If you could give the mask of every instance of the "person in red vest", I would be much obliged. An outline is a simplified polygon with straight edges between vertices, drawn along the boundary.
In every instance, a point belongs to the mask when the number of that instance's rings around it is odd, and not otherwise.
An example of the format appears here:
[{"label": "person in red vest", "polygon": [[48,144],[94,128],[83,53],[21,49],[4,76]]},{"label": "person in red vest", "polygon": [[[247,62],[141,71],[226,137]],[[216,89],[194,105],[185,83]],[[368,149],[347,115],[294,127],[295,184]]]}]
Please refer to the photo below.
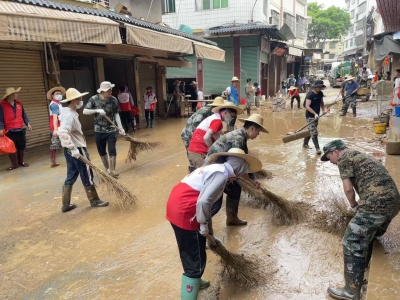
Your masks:
[{"label": "person in red vest", "polygon": [[300,96],[297,88],[293,86],[291,86],[288,90],[287,96],[287,100],[290,96],[291,100],[291,109],[293,109],[293,105],[294,99],[296,99],[298,104],[298,109],[300,109]]},{"label": "person in red vest", "polygon": [[49,90],[47,94],[47,99],[51,101],[49,105],[50,122],[49,123],[51,139],[50,151],[51,169],[60,165],[56,162],[56,158],[57,150],[59,150],[61,146],[61,142],[58,136],[58,129],[60,125],[59,117],[61,112],[62,106],[60,102],[65,94],[65,88],[58,86],[60,87],[55,87]]},{"label": "person in red vest", "polygon": [[29,164],[24,162],[24,153],[26,146],[26,130],[24,127],[24,122],[30,132],[32,129],[29,120],[21,102],[17,100],[19,98],[17,93],[21,90],[21,86],[16,91],[13,87],[9,87],[1,99],[3,99],[0,103],[0,136],[3,136],[4,134],[14,142],[17,152],[9,155],[12,165],[6,169],[8,171],[13,170],[19,167],[29,167]]},{"label": "person in red vest", "polygon": [[135,132],[136,125],[135,123],[135,119],[132,115],[132,108],[134,105],[133,97],[126,86],[121,85],[119,88],[119,92],[117,97],[119,102],[120,110],[120,112],[119,112],[122,125],[126,133],[128,133],[129,128],[129,124],[131,124],[133,132]]}]

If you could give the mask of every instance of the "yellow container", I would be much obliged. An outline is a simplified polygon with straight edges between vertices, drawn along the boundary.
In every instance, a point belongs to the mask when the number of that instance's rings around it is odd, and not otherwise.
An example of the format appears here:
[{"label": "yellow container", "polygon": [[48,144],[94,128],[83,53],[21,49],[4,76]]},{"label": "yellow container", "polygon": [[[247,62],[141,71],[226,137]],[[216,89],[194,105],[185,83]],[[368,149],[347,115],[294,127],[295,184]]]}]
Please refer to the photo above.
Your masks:
[{"label": "yellow container", "polygon": [[384,134],[386,131],[387,124],[385,123],[378,123],[374,124],[375,133],[378,134]]}]

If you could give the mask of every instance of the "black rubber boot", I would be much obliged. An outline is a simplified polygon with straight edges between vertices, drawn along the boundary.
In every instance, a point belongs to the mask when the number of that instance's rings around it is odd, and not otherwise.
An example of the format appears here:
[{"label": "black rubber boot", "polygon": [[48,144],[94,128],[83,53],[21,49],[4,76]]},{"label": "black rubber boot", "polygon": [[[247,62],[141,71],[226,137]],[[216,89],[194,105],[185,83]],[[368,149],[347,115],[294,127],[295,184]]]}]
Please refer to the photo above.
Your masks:
[{"label": "black rubber boot", "polygon": [[365,261],[365,257],[359,257],[355,256],[349,251],[343,246],[344,258],[344,268],[345,288],[328,288],[329,295],[336,299],[353,300],[360,300],[361,289],[364,278]]},{"label": "black rubber boot", "polygon": [[247,114],[249,117],[251,113],[250,108],[246,108]]},{"label": "black rubber boot", "polygon": [[321,151],[319,146],[318,137],[316,136],[311,138],[313,139],[312,140],[316,150],[316,152],[319,156],[321,153]]},{"label": "black rubber boot", "polygon": [[109,205],[109,202],[104,201],[100,200],[94,185],[90,185],[92,186],[85,187],[85,191],[92,207],[104,207]]},{"label": "black rubber boot", "polygon": [[76,208],[78,206],[75,204],[70,204],[71,197],[72,191],[72,185],[63,185],[62,194],[62,202],[63,206],[62,207],[62,212],[67,212]]},{"label": "black rubber boot", "polygon": [[238,210],[240,198],[232,198],[228,196],[226,198],[226,216],[227,214],[226,225],[229,226],[243,226],[247,225],[247,221],[239,219],[238,216]]},{"label": "black rubber boot", "polygon": [[305,137],[303,143],[303,148],[306,149],[311,149],[311,148],[308,144],[311,138],[310,135],[309,137]]},{"label": "black rubber boot", "polygon": [[356,106],[353,106],[352,109],[353,113],[353,117],[356,117],[357,113],[356,115]]}]

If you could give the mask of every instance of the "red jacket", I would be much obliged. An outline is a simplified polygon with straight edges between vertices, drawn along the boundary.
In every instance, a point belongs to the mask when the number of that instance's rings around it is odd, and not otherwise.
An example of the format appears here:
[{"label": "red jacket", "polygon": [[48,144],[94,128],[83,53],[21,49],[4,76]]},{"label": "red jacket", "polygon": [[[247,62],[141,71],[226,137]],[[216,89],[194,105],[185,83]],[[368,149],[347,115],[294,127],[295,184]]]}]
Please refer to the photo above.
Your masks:
[{"label": "red jacket", "polygon": [[14,116],[14,112],[12,106],[6,99],[0,102],[0,104],[3,109],[3,117],[4,129],[8,130],[11,129],[17,129],[24,128],[23,109],[22,103],[16,100],[15,101],[15,105],[16,113]]}]

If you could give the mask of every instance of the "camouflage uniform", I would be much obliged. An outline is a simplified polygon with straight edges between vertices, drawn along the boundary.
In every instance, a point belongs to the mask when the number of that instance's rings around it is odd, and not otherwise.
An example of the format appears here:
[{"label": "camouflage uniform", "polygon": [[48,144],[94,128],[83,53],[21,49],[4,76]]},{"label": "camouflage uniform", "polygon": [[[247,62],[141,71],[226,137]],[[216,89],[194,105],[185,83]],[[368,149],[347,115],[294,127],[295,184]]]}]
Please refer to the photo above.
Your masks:
[{"label": "camouflage uniform", "polygon": [[340,173],[342,179],[350,178],[356,192],[359,194],[360,198],[358,211],[349,224],[344,235],[342,245],[355,256],[360,257],[368,257],[368,248],[375,237],[383,235],[386,231],[391,221],[398,213],[400,209],[400,196],[396,185],[386,169],[379,161],[368,155],[355,150],[348,150],[338,159],[338,165]]},{"label": "camouflage uniform", "polygon": [[345,99],[344,104],[342,110],[342,114],[344,115],[346,114],[349,107],[349,106],[353,109],[353,113],[356,109],[357,102],[356,100],[356,96],[352,96]]},{"label": "camouflage uniform", "polygon": [[318,124],[318,120],[314,121],[316,119],[314,118],[306,118],[306,121],[309,123],[308,128],[312,139],[313,138],[317,138],[318,136],[318,127],[317,129]]},{"label": "camouflage uniform", "polygon": [[252,88],[252,85],[248,83],[247,83],[245,87],[246,103],[246,108],[248,111],[248,113],[251,107],[251,103],[252,93],[250,92]]},{"label": "camouflage uniform", "polygon": [[[103,109],[106,113],[107,117],[111,119],[116,124],[115,118],[115,114],[119,113],[120,109],[118,100],[112,96],[107,100],[103,100],[99,95],[93,95],[89,100],[85,108],[88,109]],[[97,113],[94,116],[94,131],[101,133],[110,133],[115,132],[118,130],[108,122],[104,117]]]},{"label": "camouflage uniform", "polygon": [[[214,108],[212,107],[204,107],[192,114],[192,115],[188,120],[186,124],[181,133],[181,138],[183,142],[186,149],[188,148],[193,134],[198,125],[205,119],[213,114],[212,109]],[[195,168],[189,157],[188,151],[187,150],[187,155],[189,163],[189,173],[193,171]]]}]

